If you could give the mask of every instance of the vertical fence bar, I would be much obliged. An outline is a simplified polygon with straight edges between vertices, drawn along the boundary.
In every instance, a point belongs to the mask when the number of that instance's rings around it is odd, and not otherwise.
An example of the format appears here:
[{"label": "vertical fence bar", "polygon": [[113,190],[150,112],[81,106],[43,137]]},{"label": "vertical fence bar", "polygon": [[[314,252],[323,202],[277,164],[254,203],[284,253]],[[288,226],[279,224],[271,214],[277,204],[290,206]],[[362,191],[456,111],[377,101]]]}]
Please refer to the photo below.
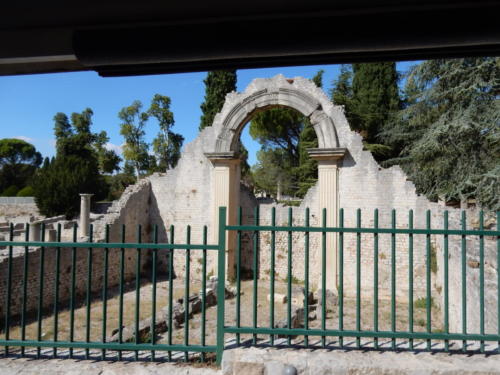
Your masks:
[{"label": "vertical fence bar", "polygon": [[[276,245],[275,238],[275,233],[274,229],[271,233],[271,255],[270,278],[270,328],[274,328],[274,322],[275,302],[274,297],[275,299],[275,243]],[[275,207],[272,207],[271,214],[271,226],[276,227],[276,211]],[[270,335],[270,341],[271,345],[274,345],[274,335]]]},{"label": "vertical fence bar", "polygon": [[[426,323],[426,329],[427,333],[431,333],[431,296],[431,237],[430,233],[431,225],[431,214],[430,210],[426,210],[426,227],[427,231],[426,238],[426,316],[427,314]],[[427,350],[431,350],[431,340],[427,338]]]},{"label": "vertical fence bar", "polygon": [[[140,344],[139,330],[140,312],[140,297],[141,279],[140,281],[141,273],[141,249],[136,247],[136,255],[135,290],[135,317],[134,321],[135,333],[135,343],[136,345]],[[137,243],[141,243],[142,237],[142,229],[141,225],[137,225],[136,239]],[[136,349],[134,352],[134,358],[137,362],[139,352]]]},{"label": "vertical fence bar", "polygon": [[[173,265],[174,249],[169,250],[168,267],[168,287],[169,291],[168,298],[168,321],[169,319],[168,328],[169,326],[168,333],[168,345],[172,345],[172,334],[173,330],[170,328],[173,327],[173,277],[174,269]],[[175,241],[175,229],[174,225],[170,225],[170,244],[174,245]],[[172,362],[172,352],[168,350],[168,360]]]},{"label": "vertical fence bar", "polygon": [[[207,250],[203,248],[202,259],[202,310],[201,315],[202,313],[201,330],[201,345],[204,346],[206,345],[206,260]],[[206,224],[203,228],[203,245],[207,245],[207,227]],[[205,354],[203,351],[201,354],[201,361],[204,362],[205,360]],[[240,291],[237,289],[238,296]]]},{"label": "vertical fence bar", "polygon": [[[410,334],[413,333],[414,328],[414,324],[413,297],[413,265],[414,261],[413,256],[413,233],[409,233],[409,239],[408,237],[409,245],[409,258],[408,275],[409,279],[408,296],[408,321],[409,327],[408,327]],[[408,219],[409,223],[408,226],[411,231],[413,228],[413,210],[410,210]],[[413,338],[409,338],[409,344],[410,350],[414,350],[414,342]]]},{"label": "vertical fence bar", "polygon": [[[257,277],[258,269],[258,252],[259,230],[255,230],[253,238],[253,328],[257,328],[257,312],[258,298],[257,300],[258,294],[258,281]],[[259,224],[259,207],[257,206],[254,210],[254,223],[257,227]],[[257,336],[254,332],[253,337],[253,345],[256,345],[257,341]]]},{"label": "vertical fence bar", "polygon": [[[391,330],[393,333],[396,332],[396,234],[394,230],[396,229],[396,213],[395,209],[392,209],[391,214],[391,227],[393,231],[391,234]],[[391,346],[394,351],[396,348],[396,340],[394,337],[391,341]]]},{"label": "vertical fence bar", "polygon": [[[500,335],[500,238],[498,235],[497,237],[497,330],[499,337]],[[497,231],[500,231],[500,211],[497,211],[496,215],[497,225]],[[500,352],[500,341],[497,342],[498,348],[497,346],[497,351]]]},{"label": "vertical fence bar", "polygon": [[[343,304],[344,304],[343,289],[344,280],[343,275],[343,269],[344,263],[343,259],[344,243],[344,234],[342,230],[344,226],[344,210],[342,207],[339,212],[339,251],[338,255],[339,271],[339,287],[338,292],[339,304],[339,315],[338,320],[339,330],[342,331],[343,329],[343,317],[344,313]],[[340,347],[343,347],[343,336],[339,336],[339,343]]]},{"label": "vertical fence bar", "polygon": [[[90,343],[91,319],[91,305],[92,283],[92,272],[93,248],[89,246],[87,257],[87,266],[88,264],[87,273],[87,279],[86,302],[86,340],[85,338],[86,343]],[[93,239],[93,226],[91,223],[89,226],[89,243],[92,243]],[[87,346],[85,349],[85,359],[89,359],[89,349]]]},{"label": "vertical fence bar", "polygon": [[[462,285],[461,284],[462,290],[462,332],[465,336],[467,333],[467,290],[466,280],[467,276],[466,247],[467,249],[466,240],[466,235],[462,233],[461,240],[461,247]],[[466,231],[467,226],[466,223],[466,212],[462,210],[461,217],[461,227],[462,231]],[[467,341],[463,339],[462,344],[462,350],[464,353],[467,349]]]},{"label": "vertical fence bar", "polygon": [[[74,336],[75,314],[75,300],[76,278],[76,258],[77,256],[76,251],[76,247],[73,247],[71,253],[71,280],[70,303],[70,328],[69,341],[72,342],[74,341]],[[78,224],[74,223],[73,228],[73,234],[72,239],[75,244],[77,241],[77,225]],[[73,348],[69,348],[69,357],[73,359]]]},{"label": "vertical fence bar", "polygon": [[[38,302],[37,325],[37,340],[41,342],[42,336],[42,327],[43,305],[43,295],[44,273],[44,268],[45,248],[43,245],[40,250],[40,254],[39,277],[39,291]],[[45,242],[45,223],[41,223],[41,242]],[[37,346],[37,357],[39,360],[41,352],[41,348]]]},{"label": "vertical fence bar", "polygon": [[[121,345],[123,342],[123,323],[124,293],[124,289],[125,255],[125,249],[121,247],[120,252],[120,271],[119,294],[119,314],[118,319],[119,323],[118,332],[119,335],[118,340]],[[124,224],[122,224],[121,229],[121,242],[125,244],[126,234],[126,228]],[[122,352],[120,349],[118,352],[118,359],[121,360],[122,358]]]},{"label": "vertical fence bar", "polygon": [[216,360],[217,366],[221,364],[225,344],[224,340],[225,314],[225,287],[224,283],[225,277],[225,257],[226,241],[225,237],[226,229],[226,207],[219,207],[219,218],[218,239],[219,243],[218,256],[218,270],[217,299],[217,324],[216,347],[217,345],[216,354]]},{"label": "vertical fence bar", "polygon": [[[53,313],[54,317],[53,334],[53,338],[54,342],[58,342],[58,329],[59,307],[59,290],[60,268],[60,247],[56,247],[56,260],[55,269],[54,302],[54,311]],[[60,222],[57,226],[57,239],[56,237],[57,242],[61,243],[61,225]],[[57,347],[53,347],[53,357],[56,358],[57,356]]]},{"label": "vertical fence bar", "polygon": [[[358,231],[356,234],[356,330],[359,332],[361,329],[361,275],[361,233]],[[361,229],[361,209],[358,208],[356,214],[356,225],[357,229]],[[356,346],[359,348],[361,345],[360,341],[360,337],[356,337]]]},{"label": "vertical fence bar", "polygon": [[[102,301],[102,342],[105,343],[107,334],[107,314],[108,282],[108,278],[109,256],[109,248],[105,248],[103,255],[103,278]],[[105,230],[105,242],[109,244],[109,239],[110,225],[106,223]],[[106,350],[102,348],[101,355],[101,359],[104,360],[106,359]]]},{"label": "vertical fence bar", "polygon": [[[237,230],[237,251],[236,255],[237,257],[236,261],[237,265],[236,274],[236,286],[237,290],[236,301],[236,325],[239,329],[241,325],[241,296],[240,298],[241,290],[241,239],[242,234],[241,230]],[[239,206],[237,216],[237,222],[240,227],[242,224],[242,208]],[[236,335],[236,342],[239,347],[240,344],[240,335],[238,332]]]},{"label": "vertical fence bar", "polygon": [[[304,245],[305,251],[305,256],[304,260],[305,264],[304,269],[304,296],[305,294],[304,301],[304,325],[306,330],[310,329],[309,328],[309,233],[307,230],[305,233],[305,241]],[[305,225],[307,229],[310,225],[310,213],[309,208],[306,208],[305,213]],[[309,345],[309,339],[306,334],[304,337],[304,343],[307,349]]]},{"label": "vertical fence bar", "polygon": [[[321,242],[321,268],[322,266],[321,275],[321,298],[322,302],[321,321],[321,328],[323,331],[326,330],[326,237],[327,233],[324,229],[321,233],[322,237]],[[326,228],[327,223],[326,218],[327,213],[326,208],[322,208],[322,229]],[[326,338],[322,335],[321,340],[322,347],[325,347],[326,343]]]},{"label": "vertical fence bar", "polygon": [[[374,331],[377,332],[378,330],[378,296],[379,289],[378,286],[379,281],[378,280],[378,272],[379,272],[378,268],[379,248],[378,249],[379,242],[379,238],[377,230],[378,230],[378,221],[379,217],[378,213],[378,209],[374,209],[374,227],[375,231],[374,236],[374,265],[373,263],[374,269],[374,302],[373,319]],[[375,349],[378,349],[378,337],[374,337],[374,345]]]},{"label": "vertical fence bar", "polygon": [[[189,346],[189,304],[190,282],[190,249],[186,249],[185,254],[185,283],[184,306],[184,344],[186,347]],[[192,226],[188,225],[186,231],[186,244],[190,245],[191,241],[191,227]],[[189,357],[187,350],[184,354],[186,363],[188,361]],[[224,279],[217,282],[221,282],[224,283]]]},{"label": "vertical fence bar", "polygon": [[[288,231],[287,238],[288,251],[287,252],[287,267],[288,271],[287,286],[287,328],[291,330],[291,310],[292,288],[292,280],[293,276],[292,259],[292,231]],[[288,225],[290,228],[293,224],[292,214],[293,216],[292,207],[288,207]],[[291,335],[287,335],[287,342],[289,346],[291,343]]]},{"label": "vertical fence bar", "polygon": [[[444,321],[444,330],[447,335],[449,332],[449,301],[448,278],[448,271],[449,273],[448,266],[449,266],[448,261],[448,234],[444,233],[444,255],[443,253],[444,261]],[[448,230],[449,225],[448,218],[448,212],[447,209],[444,213],[444,230]],[[445,351],[449,351],[449,340],[445,340],[444,344],[445,346]]]},{"label": "vertical fence bar", "polygon": [[[5,340],[10,340],[10,322],[11,300],[12,276],[12,265],[13,247],[9,245],[8,256],[8,260],[7,283],[6,304],[5,327]],[[13,242],[14,227],[13,223],[10,223],[9,234],[9,241]],[[9,347],[5,345],[5,357],[9,356]]]},{"label": "vertical fence bar", "polygon": [[[157,276],[158,248],[154,248],[152,256],[152,273],[151,277],[152,281],[152,294],[151,317],[151,326],[150,330],[151,340],[151,344],[155,346],[156,340],[156,311],[157,287]],[[158,225],[155,223],[153,231],[153,241],[156,245],[158,242]],[[155,350],[151,350],[151,356],[150,358],[152,362],[155,360]]]},{"label": "vertical fence bar", "polygon": [[[480,328],[480,334],[483,335],[485,334],[484,301],[485,303],[484,288],[484,265],[485,261],[484,256],[484,235],[481,234],[479,237],[479,246],[480,268]],[[484,230],[484,212],[481,210],[479,214],[479,230],[482,231]],[[480,350],[483,354],[485,349],[485,344],[484,340],[480,340]]]},{"label": "vertical fence bar", "polygon": [[[22,296],[22,302],[21,325],[21,340],[25,342],[26,336],[26,325],[27,293],[28,275],[29,253],[29,246],[25,246],[24,249],[23,273]],[[25,238],[26,243],[29,241],[30,225],[28,222],[26,225]],[[25,356],[25,347],[21,347],[21,356]]]}]

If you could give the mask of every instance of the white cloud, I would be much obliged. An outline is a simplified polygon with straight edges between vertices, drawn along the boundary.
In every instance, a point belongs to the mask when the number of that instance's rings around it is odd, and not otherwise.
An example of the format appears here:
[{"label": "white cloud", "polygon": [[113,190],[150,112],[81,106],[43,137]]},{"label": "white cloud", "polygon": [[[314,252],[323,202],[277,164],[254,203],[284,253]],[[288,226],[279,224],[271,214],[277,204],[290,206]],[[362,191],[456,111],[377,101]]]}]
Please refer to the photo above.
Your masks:
[{"label": "white cloud", "polygon": [[111,150],[115,151],[118,155],[121,155],[123,151],[122,149],[123,145],[116,145],[112,143],[108,142],[109,143],[106,143],[105,147],[107,150]]},{"label": "white cloud", "polygon": [[12,138],[22,140],[29,143],[33,143],[35,140],[32,138],[24,136],[16,136]]}]

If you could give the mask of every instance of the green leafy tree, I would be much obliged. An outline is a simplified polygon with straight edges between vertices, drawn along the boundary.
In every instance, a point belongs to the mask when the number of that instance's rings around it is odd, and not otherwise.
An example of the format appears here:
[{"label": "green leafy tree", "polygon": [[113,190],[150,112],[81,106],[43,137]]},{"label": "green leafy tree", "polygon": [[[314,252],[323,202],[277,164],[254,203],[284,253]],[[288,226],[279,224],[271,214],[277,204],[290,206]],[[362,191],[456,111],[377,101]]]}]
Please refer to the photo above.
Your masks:
[{"label": "green leafy tree", "polygon": [[373,155],[378,161],[382,161],[390,157],[394,154],[394,150],[389,146],[382,144],[377,136],[383,129],[391,114],[400,109],[401,102],[400,101],[398,83],[398,76],[394,62],[384,62],[382,63],[367,63],[353,64],[352,97],[349,108],[349,117],[351,128],[359,132],[362,136],[364,140],[364,145],[367,150],[371,151]]},{"label": "green leafy tree", "polygon": [[333,83],[331,94],[332,100],[335,104],[344,106],[345,115],[352,129],[360,133],[363,138],[364,147],[371,152],[377,161],[382,161],[394,156],[399,150],[381,142],[379,135],[383,130],[391,115],[400,109],[402,104],[399,95],[398,81],[399,77],[394,63],[390,62],[382,63],[362,63],[350,65],[342,65],[339,76]]},{"label": "green leafy tree", "polygon": [[88,157],[88,152],[95,152],[98,162],[100,173],[113,173],[121,168],[119,166],[121,159],[114,150],[108,150],[105,145],[110,141],[105,130],[95,134],[91,131],[93,111],[89,108],[87,108],[80,113],[71,113],[71,123],[65,113],[57,113],[54,118],[54,133],[56,137],[56,149],[59,154],[74,154],[76,151],[83,152],[82,157]]},{"label": "green leafy tree", "polygon": [[205,80],[204,79],[205,89],[205,94],[204,101],[201,105],[202,114],[199,129],[200,131],[206,127],[212,125],[215,115],[220,112],[224,104],[226,95],[231,92],[236,91],[237,76],[235,70],[219,70],[217,71],[209,71]]},{"label": "green leafy tree", "polygon": [[350,117],[350,106],[353,95],[352,82],[352,77],[353,75],[351,66],[343,64],[341,67],[339,75],[333,83],[333,87],[330,93],[331,94],[331,98],[334,104],[344,106],[346,115]]},{"label": "green leafy tree", "polygon": [[[228,93],[236,91],[237,75],[236,70],[219,70],[217,71],[209,71],[205,80],[204,79],[205,89],[205,94],[204,101],[200,106],[202,113],[199,128],[200,131],[206,127],[212,125],[216,114],[221,111]],[[249,175],[250,171],[250,167],[247,162],[248,156],[248,152],[242,143],[240,141],[238,145],[241,162],[241,170],[242,178],[247,181],[251,180]]]},{"label": "green leafy tree", "polygon": [[98,172],[98,167],[97,160],[93,155],[88,158],[82,158],[80,155],[72,154],[62,156],[58,155],[49,165],[45,165],[36,173],[33,187],[35,200],[40,211],[43,215],[50,216],[54,216],[63,214],[70,218],[75,216],[79,213],[80,193],[90,193],[94,194],[94,199],[99,200],[105,197],[107,193],[107,187],[103,178]]},{"label": "green leafy tree", "polygon": [[155,94],[150,107],[148,111],[148,115],[156,119],[160,128],[160,131],[152,144],[156,159],[156,164],[161,172],[175,167],[180,157],[180,153],[184,138],[181,134],[176,133],[171,130],[174,125],[174,116],[170,109],[171,100],[168,96],[164,96],[159,94]]},{"label": "green leafy tree", "polygon": [[288,155],[285,150],[278,148],[273,149],[263,149],[258,151],[257,156],[258,163],[252,167],[252,177],[255,188],[259,191],[270,193],[276,196],[278,191],[278,187],[280,187],[283,194],[294,194],[295,186],[294,176],[289,172],[292,168]]},{"label": "green leafy tree", "polygon": [[299,112],[294,109],[285,107],[275,107],[259,113],[251,120],[249,132],[253,139],[257,140],[261,144],[263,149],[270,149],[279,148],[285,151],[290,157],[292,165],[298,165],[299,156],[298,145],[298,140],[304,124],[304,116]]},{"label": "green leafy tree", "polygon": [[107,193],[107,186],[99,171],[98,155],[95,146],[98,136],[91,131],[93,112],[88,108],[81,113],[72,113],[70,122],[64,113],[58,113],[54,118],[54,133],[56,137],[56,157],[50,161],[46,158],[41,169],[38,170],[34,177],[33,190],[37,206],[42,214],[49,216],[64,214],[68,217],[74,217],[79,211],[80,193],[94,193],[94,199],[99,200],[105,197]]},{"label": "green leafy tree", "polygon": [[6,138],[0,140],[0,191],[3,191],[11,186],[15,186],[19,188],[23,188],[30,183],[31,178],[36,170],[40,165],[42,161],[41,155],[33,145],[23,140]]},{"label": "green leafy tree", "polygon": [[482,206],[494,210],[500,210],[500,103],[499,75],[500,57],[480,57],[460,59],[443,59],[426,61],[411,68],[407,75],[405,94],[405,108],[398,112],[389,123],[382,136],[388,144],[396,145],[402,149],[398,156],[387,161],[387,165],[400,164],[415,184],[417,191],[433,199],[440,197],[449,200],[465,199],[471,197],[476,198]]},{"label": "green leafy tree", "polygon": [[144,140],[145,133],[144,129],[149,116],[146,112],[141,112],[142,104],[140,101],[136,100],[129,106],[122,108],[118,115],[119,119],[123,122],[120,125],[120,134],[125,138],[125,144],[123,148],[123,155],[126,161],[130,162],[134,167],[137,179],[141,177],[141,172],[148,169],[150,159],[148,154],[149,144]]},{"label": "green leafy tree", "polygon": [[120,170],[120,166],[119,165],[122,159],[114,150],[111,150],[106,147],[109,141],[109,138],[106,131],[102,131],[95,135],[95,139],[93,143],[93,146],[97,154],[99,169],[101,173],[111,174]]}]

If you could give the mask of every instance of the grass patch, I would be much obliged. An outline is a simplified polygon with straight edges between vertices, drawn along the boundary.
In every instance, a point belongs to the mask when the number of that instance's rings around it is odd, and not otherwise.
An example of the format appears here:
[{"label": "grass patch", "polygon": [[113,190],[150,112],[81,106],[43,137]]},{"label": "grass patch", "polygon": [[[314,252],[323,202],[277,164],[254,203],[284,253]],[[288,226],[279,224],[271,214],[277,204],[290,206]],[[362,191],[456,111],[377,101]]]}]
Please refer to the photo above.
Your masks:
[{"label": "grass patch", "polygon": [[[427,300],[425,297],[421,297],[423,298],[420,298],[415,301],[414,302],[414,308],[419,309],[425,309],[427,306]],[[436,306],[434,302],[434,298],[432,296],[430,299],[430,305],[435,308]]]},{"label": "grass patch", "polygon": [[437,251],[434,245],[431,246],[430,259],[430,264],[431,272],[435,274],[436,274],[438,269],[437,260]]},{"label": "grass patch", "polygon": [[277,203],[282,204],[285,206],[291,206],[296,207],[300,206],[301,202],[300,200],[278,200]]}]

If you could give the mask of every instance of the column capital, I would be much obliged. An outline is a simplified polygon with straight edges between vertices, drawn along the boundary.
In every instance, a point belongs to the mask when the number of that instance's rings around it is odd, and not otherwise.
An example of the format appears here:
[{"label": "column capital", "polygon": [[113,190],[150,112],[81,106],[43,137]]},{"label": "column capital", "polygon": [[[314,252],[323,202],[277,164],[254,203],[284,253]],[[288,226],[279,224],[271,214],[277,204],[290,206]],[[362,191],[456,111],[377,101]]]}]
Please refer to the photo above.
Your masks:
[{"label": "column capital", "polygon": [[79,195],[84,198],[89,197],[91,197],[95,194],[85,193],[80,193]]},{"label": "column capital", "polygon": [[215,165],[216,164],[239,164],[241,161],[239,157],[239,154],[233,151],[228,151],[230,152],[213,152],[203,154]]},{"label": "column capital", "polygon": [[340,160],[344,157],[347,152],[347,148],[310,148],[306,150],[312,159],[320,161],[329,160]]}]

